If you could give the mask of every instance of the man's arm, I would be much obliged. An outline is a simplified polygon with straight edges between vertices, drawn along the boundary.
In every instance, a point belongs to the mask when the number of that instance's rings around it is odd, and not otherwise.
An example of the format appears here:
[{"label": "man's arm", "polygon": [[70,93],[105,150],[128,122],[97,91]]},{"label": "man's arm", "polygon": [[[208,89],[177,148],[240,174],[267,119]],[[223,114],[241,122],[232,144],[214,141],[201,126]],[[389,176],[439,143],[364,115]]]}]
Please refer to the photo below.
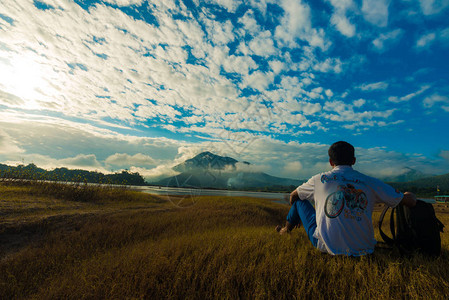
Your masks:
[{"label": "man's arm", "polygon": [[290,197],[290,204],[292,205],[295,201],[300,200],[309,200],[313,199],[314,191],[314,180],[315,176],[309,179],[309,180],[298,187],[293,191],[291,192]]},{"label": "man's arm", "polygon": [[290,205],[292,205],[295,201],[300,200],[297,190],[296,188],[292,193],[291,191],[290,198]]},{"label": "man's arm", "polygon": [[405,192],[403,197],[400,203],[404,205],[405,206],[410,207],[414,207],[416,204],[417,199],[415,194],[414,194],[410,192]]}]

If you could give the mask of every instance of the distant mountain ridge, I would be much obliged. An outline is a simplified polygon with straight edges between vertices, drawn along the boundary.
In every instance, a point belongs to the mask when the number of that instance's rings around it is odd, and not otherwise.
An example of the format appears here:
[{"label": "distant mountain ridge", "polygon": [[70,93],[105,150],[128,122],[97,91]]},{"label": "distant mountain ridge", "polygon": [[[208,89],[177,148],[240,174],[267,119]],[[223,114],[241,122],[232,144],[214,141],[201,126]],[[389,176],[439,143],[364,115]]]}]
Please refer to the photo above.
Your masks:
[{"label": "distant mountain ridge", "polygon": [[430,194],[437,195],[437,186],[440,190],[440,194],[449,194],[449,174],[443,174],[445,175],[440,175],[422,178],[420,179],[407,182],[395,182],[389,183],[394,187],[399,189],[402,191],[406,191],[408,190],[413,192],[418,191],[424,191]]},{"label": "distant mountain ridge", "polygon": [[305,181],[287,178],[283,178],[269,175],[263,172],[250,171],[251,164],[247,162],[240,162],[233,158],[225,156],[220,156],[207,151],[201,153],[190,159],[173,167],[173,170],[181,173],[177,175],[165,178],[155,183],[159,185],[178,187],[213,188],[224,189],[261,189],[265,188],[271,190],[275,189],[280,190],[288,190],[299,185]]},{"label": "distant mountain ridge", "polygon": [[382,178],[383,181],[390,182],[407,182],[417,180],[424,178],[432,177],[433,175],[430,174],[426,174],[420,171],[408,167],[404,168],[407,171],[399,175],[386,177]]}]

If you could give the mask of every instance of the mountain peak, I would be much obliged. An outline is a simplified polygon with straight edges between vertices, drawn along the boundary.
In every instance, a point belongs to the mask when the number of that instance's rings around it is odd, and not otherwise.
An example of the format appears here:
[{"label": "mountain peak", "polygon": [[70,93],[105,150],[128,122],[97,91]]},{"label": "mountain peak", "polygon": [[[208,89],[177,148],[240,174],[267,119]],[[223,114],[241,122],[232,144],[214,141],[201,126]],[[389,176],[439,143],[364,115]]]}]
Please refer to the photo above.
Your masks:
[{"label": "mountain peak", "polygon": [[198,158],[198,159],[201,158],[212,158],[219,157],[219,156],[212,153],[208,151],[203,151],[205,152],[202,152],[196,155],[193,159]]},{"label": "mountain peak", "polygon": [[208,151],[203,151],[205,152],[200,153],[194,157],[172,168],[176,171],[180,172],[203,171],[212,169],[219,170],[223,170],[227,168],[235,169],[235,165],[238,161],[230,157],[225,157],[214,154]]},{"label": "mountain peak", "polygon": [[279,188],[285,188],[292,189],[304,181],[287,178],[282,178],[269,175],[263,172],[255,172],[245,167],[251,164],[245,161],[240,162],[233,158],[214,154],[209,151],[204,151],[172,168],[181,174],[160,180],[157,184],[162,185],[178,187],[180,182],[184,184],[188,182],[189,186],[193,186],[199,188],[250,189],[259,188],[265,188],[275,186]]}]

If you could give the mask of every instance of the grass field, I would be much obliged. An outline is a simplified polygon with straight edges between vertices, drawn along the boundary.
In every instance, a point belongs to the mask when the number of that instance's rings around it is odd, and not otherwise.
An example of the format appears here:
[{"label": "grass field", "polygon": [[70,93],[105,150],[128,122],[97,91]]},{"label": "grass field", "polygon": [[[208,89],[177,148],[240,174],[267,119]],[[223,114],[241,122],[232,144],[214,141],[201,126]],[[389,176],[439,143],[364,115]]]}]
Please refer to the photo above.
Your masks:
[{"label": "grass field", "polygon": [[[0,299],[92,298],[143,298],[147,299],[180,298],[335,299],[387,299],[449,299],[449,236],[442,233],[443,255],[435,260],[418,255],[408,259],[391,250],[379,249],[370,257],[352,258],[321,254],[311,246],[303,230],[296,230],[286,236],[279,236],[274,230],[274,226],[284,222],[288,206],[262,199],[218,197],[199,197],[185,207],[176,206],[165,197],[156,196],[124,190],[105,189],[83,186],[66,187],[42,184],[0,184]],[[446,206],[438,204],[438,216],[447,227],[449,221]]]}]

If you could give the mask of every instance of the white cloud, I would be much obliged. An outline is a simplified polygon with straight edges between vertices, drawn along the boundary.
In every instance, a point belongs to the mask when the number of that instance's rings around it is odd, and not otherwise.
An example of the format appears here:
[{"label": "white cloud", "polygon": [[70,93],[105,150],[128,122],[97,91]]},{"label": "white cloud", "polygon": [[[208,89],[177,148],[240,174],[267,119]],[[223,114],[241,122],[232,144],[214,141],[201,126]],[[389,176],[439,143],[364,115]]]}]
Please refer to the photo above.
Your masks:
[{"label": "white cloud", "polygon": [[353,37],[356,31],[355,26],[348,20],[347,16],[347,12],[355,9],[355,6],[352,0],[328,0],[332,5],[334,7],[334,11],[331,18],[330,22],[334,25],[339,32],[348,37]]},{"label": "white cloud", "polygon": [[75,168],[79,167],[92,169],[93,168],[97,168],[101,167],[101,165],[94,154],[80,154],[72,158],[59,159],[58,164],[66,166],[73,168]]},{"label": "white cloud", "polygon": [[326,88],[325,93],[328,98],[330,98],[334,95],[332,91],[333,90],[327,89]]},{"label": "white cloud", "polygon": [[363,91],[383,90],[385,90],[388,88],[389,84],[386,82],[375,82],[377,83],[363,84],[357,87],[359,89]]},{"label": "white cloud", "polygon": [[310,83],[314,83],[313,82],[312,78],[308,77],[306,77],[302,79],[301,82],[302,83],[306,86],[312,84]]},{"label": "white cloud", "polygon": [[142,154],[143,153],[138,153],[134,155],[130,155],[126,153],[116,153],[106,158],[105,163],[111,165],[124,167],[135,166],[139,166],[143,167],[148,166],[154,166],[155,162],[150,156]]},{"label": "white cloud", "polygon": [[132,172],[137,172],[144,177],[146,181],[151,183],[156,182],[165,178],[177,175],[180,173],[175,171],[171,168],[175,165],[169,163],[169,164],[160,165],[154,168],[149,169],[147,168],[133,166],[128,169]]},{"label": "white cloud", "polygon": [[137,5],[141,5],[143,1],[144,0],[104,0],[104,2],[119,6],[126,6]]},{"label": "white cloud", "polygon": [[316,57],[313,47],[303,47],[304,54],[301,61],[298,63],[294,63],[290,62],[291,69],[296,69],[302,71],[302,77],[304,77],[303,83],[307,85],[310,84],[315,77],[315,71],[324,73],[333,72],[337,74],[343,72],[343,64],[339,57],[337,58],[325,56],[324,60]]},{"label": "white cloud", "polygon": [[251,5],[251,6],[257,9],[265,16],[267,11],[267,4],[271,3],[275,3],[278,1],[276,0],[251,0],[249,1]]},{"label": "white cloud", "polygon": [[431,45],[435,43],[439,43],[445,46],[447,46],[449,41],[449,28],[444,28],[446,29],[442,29],[431,32],[428,32],[424,34],[418,38],[415,45],[418,50],[426,49],[430,47]]},{"label": "white cloud", "polygon": [[449,26],[448,28],[442,29],[439,33],[440,39],[445,41],[449,40]]},{"label": "white cloud", "polygon": [[266,90],[270,83],[272,83],[274,78],[274,74],[272,73],[264,73],[260,71],[256,71],[251,74],[247,76],[244,78],[244,82],[242,83],[242,87],[251,87],[257,90],[262,91]]},{"label": "white cloud", "polygon": [[437,103],[441,102],[444,104],[445,104],[449,103],[449,97],[437,94],[438,93],[436,93],[432,95],[427,97],[423,100],[423,106],[427,108],[431,108],[432,107]]},{"label": "white cloud", "polygon": [[19,146],[17,141],[4,131],[0,129],[0,154],[6,155],[19,154],[20,154],[26,151]]},{"label": "white cloud", "polygon": [[267,57],[275,54],[276,52],[271,34],[269,31],[263,31],[265,32],[261,32],[249,42],[248,46],[252,51],[255,54],[260,56]]},{"label": "white cloud", "polygon": [[[89,124],[81,124],[53,118],[46,120],[44,116],[38,116],[34,119],[27,119],[25,114],[23,114],[16,119],[8,118],[7,123],[2,121],[1,126],[6,134],[15,137],[15,143],[20,143],[24,153],[35,153],[49,155],[56,158],[73,157],[88,150],[92,153],[101,161],[116,153],[155,153],[157,160],[170,157],[177,153],[177,149],[184,143],[162,138],[149,138],[125,135],[93,126]],[[21,154],[12,153],[5,153],[7,159],[19,159]],[[2,118],[6,117],[3,113]]]},{"label": "white cloud", "polygon": [[376,177],[384,177],[395,176],[403,173],[405,168],[415,169],[427,174],[441,174],[448,172],[441,167],[444,165],[449,165],[448,162],[438,158],[430,158],[418,153],[401,153],[393,151],[389,151],[384,147],[375,147],[373,148],[356,148],[356,153],[357,159],[356,168],[361,171]]},{"label": "white cloud", "polygon": [[449,6],[449,0],[419,0],[422,11],[424,15],[432,15],[441,13],[444,10]]},{"label": "white cloud", "polygon": [[56,159],[48,155],[36,154],[26,154],[24,153],[15,159],[7,160],[6,159],[5,164],[12,165],[26,164],[33,163],[39,167],[47,170],[51,170],[60,167],[66,167],[70,169],[81,169],[91,171],[97,171],[105,173],[109,173],[109,171],[103,167],[94,154],[79,154],[73,157],[68,157],[60,159]]},{"label": "white cloud", "polygon": [[353,0],[328,0],[334,7],[337,10],[346,11],[354,8],[354,4]]},{"label": "white cloud", "polygon": [[332,72],[337,73],[341,73],[342,71],[342,62],[337,58],[328,58],[324,61],[315,63],[312,68],[313,68],[313,70],[325,73]]},{"label": "white cloud", "polygon": [[234,28],[230,20],[225,21],[224,23],[213,20],[207,19],[203,21],[206,22],[207,26],[208,37],[216,44],[219,45],[225,45],[235,39],[235,36],[233,30]]},{"label": "white cloud", "polygon": [[287,162],[284,167],[283,172],[283,174],[289,178],[299,178],[300,175],[302,171],[303,167],[300,161],[293,161],[291,162]]},{"label": "white cloud", "polygon": [[336,27],[339,32],[348,37],[353,37],[355,34],[355,25],[349,22],[349,21],[346,16],[341,15],[337,14],[333,14],[331,18],[331,23]]},{"label": "white cloud", "polygon": [[312,27],[311,20],[311,11],[309,6],[301,1],[293,0],[281,0],[280,4],[284,11],[284,15],[281,20],[281,24],[276,28],[275,35],[279,40],[291,47],[296,47],[297,45],[294,39],[299,39],[308,42],[311,47],[318,47],[325,51],[329,46],[330,42],[326,40],[324,31],[321,29],[316,29]]},{"label": "white cloud", "polygon": [[222,63],[223,67],[226,72],[233,73],[237,73],[241,75],[248,75],[249,72],[257,68],[257,64],[254,61],[250,56],[238,56],[232,55],[223,59]]},{"label": "white cloud", "polygon": [[9,107],[23,107],[25,103],[25,101],[21,98],[13,94],[0,90],[0,104]]},{"label": "white cloud", "polygon": [[329,101],[324,104],[323,109],[323,117],[336,122],[351,122],[355,124],[348,124],[346,128],[350,129],[356,126],[363,127],[370,127],[374,126],[378,123],[379,119],[389,119],[396,110],[397,109],[393,109],[382,111],[369,111],[367,110],[359,112],[354,111],[354,107],[360,108],[356,105],[361,105],[363,101],[358,100],[351,104],[345,103],[342,101]]},{"label": "white cloud", "polygon": [[260,25],[257,22],[254,16],[254,13],[251,9],[247,11],[244,16],[239,19],[239,23],[241,23],[246,33],[254,35],[260,31],[261,31]]},{"label": "white cloud", "polygon": [[205,2],[208,2],[212,4],[217,4],[221,6],[227,10],[228,11],[234,13],[241,3],[241,1],[239,0],[208,0]]},{"label": "white cloud", "polygon": [[298,106],[298,111],[302,112],[305,115],[313,115],[321,111],[322,107],[320,103],[308,103],[300,102]]},{"label": "white cloud", "polygon": [[449,162],[449,151],[447,150],[441,150],[439,154],[439,156],[443,158],[447,161]]},{"label": "white cloud", "polygon": [[266,172],[269,168],[268,166],[259,164],[248,164],[240,161],[235,164],[235,169],[233,168],[226,169],[225,171],[231,171],[246,172],[250,172],[254,173],[259,172]]},{"label": "white cloud", "polygon": [[416,45],[417,48],[422,48],[427,47],[435,40],[436,36],[437,35],[433,32],[429,33],[428,33],[422,36],[417,40]]},{"label": "white cloud", "polygon": [[353,105],[356,107],[360,107],[364,105],[365,103],[366,105],[366,100],[362,99],[358,99],[358,100],[353,101]]},{"label": "white cloud", "polygon": [[278,74],[286,68],[286,66],[283,62],[276,60],[271,60],[268,62],[270,67],[274,73],[274,74]]},{"label": "white cloud", "polygon": [[388,12],[389,0],[363,0],[362,8],[361,9],[363,13],[365,19],[372,24],[381,27],[386,27],[388,23],[388,18],[389,14]]},{"label": "white cloud", "polygon": [[389,46],[390,48],[393,44],[398,42],[403,33],[403,29],[396,29],[385,34],[381,34],[372,42],[376,50],[381,51],[386,51]]},{"label": "white cloud", "polygon": [[430,88],[430,86],[426,85],[424,86],[423,86],[417,91],[406,95],[401,97],[393,96],[391,96],[387,99],[391,102],[397,103],[404,102],[408,101],[417,96],[421,94]]}]

